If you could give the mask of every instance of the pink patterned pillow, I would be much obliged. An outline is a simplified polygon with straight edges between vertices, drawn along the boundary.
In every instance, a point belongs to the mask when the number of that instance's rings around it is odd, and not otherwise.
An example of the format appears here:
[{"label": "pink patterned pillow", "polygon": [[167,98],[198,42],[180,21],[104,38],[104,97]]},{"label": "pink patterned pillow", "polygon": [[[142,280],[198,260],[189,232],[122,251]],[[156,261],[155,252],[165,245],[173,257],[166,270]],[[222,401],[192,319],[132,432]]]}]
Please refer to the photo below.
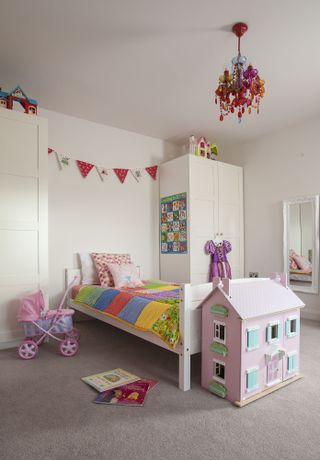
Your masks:
[{"label": "pink patterned pillow", "polygon": [[290,269],[293,270],[297,270],[298,268],[297,264],[296,263],[292,257],[289,257],[290,263]]},{"label": "pink patterned pillow", "polygon": [[115,264],[111,263],[113,264],[108,264],[108,267],[113,277],[114,283],[115,288],[130,288],[143,287],[143,284],[140,279],[136,268],[133,263],[123,264]]},{"label": "pink patterned pillow", "polygon": [[131,262],[131,258],[130,254],[121,254],[99,253],[91,253],[95,265],[97,270],[101,286],[106,287],[113,287],[114,283],[112,275],[108,267],[110,263],[111,264],[118,264],[118,265],[130,263]]},{"label": "pink patterned pillow", "polygon": [[312,265],[308,259],[302,256],[296,254],[292,257],[298,268],[302,270],[306,273],[311,273],[312,271]]}]

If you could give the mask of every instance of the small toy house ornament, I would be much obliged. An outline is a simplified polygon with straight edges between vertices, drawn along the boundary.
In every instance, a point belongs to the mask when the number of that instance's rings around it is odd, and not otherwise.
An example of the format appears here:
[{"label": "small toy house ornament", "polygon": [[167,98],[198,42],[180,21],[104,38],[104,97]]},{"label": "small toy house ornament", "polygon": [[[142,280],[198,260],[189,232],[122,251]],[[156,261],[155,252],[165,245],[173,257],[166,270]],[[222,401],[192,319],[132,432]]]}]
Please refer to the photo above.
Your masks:
[{"label": "small toy house ornament", "polygon": [[205,137],[201,137],[197,139],[193,134],[189,138],[189,142],[188,153],[194,155],[203,157],[209,159],[213,160],[217,158],[216,157],[218,153],[218,149],[216,144],[210,144]]},{"label": "small toy house ornament", "polygon": [[232,280],[215,278],[213,282],[213,290],[202,303],[202,386],[211,392],[232,402],[241,407],[300,378],[299,370],[300,310],[305,304],[288,288],[286,273],[269,278]]},{"label": "small toy house ornament", "polygon": [[38,103],[36,100],[28,98],[20,86],[16,86],[11,92],[4,92],[0,87],[0,107],[6,108],[12,110],[14,102],[19,102],[24,109],[25,113],[30,114],[37,115],[37,109]]},{"label": "small toy house ornament", "polygon": [[198,156],[207,157],[208,145],[208,143],[205,137],[200,137],[197,142],[195,150],[195,154]]}]

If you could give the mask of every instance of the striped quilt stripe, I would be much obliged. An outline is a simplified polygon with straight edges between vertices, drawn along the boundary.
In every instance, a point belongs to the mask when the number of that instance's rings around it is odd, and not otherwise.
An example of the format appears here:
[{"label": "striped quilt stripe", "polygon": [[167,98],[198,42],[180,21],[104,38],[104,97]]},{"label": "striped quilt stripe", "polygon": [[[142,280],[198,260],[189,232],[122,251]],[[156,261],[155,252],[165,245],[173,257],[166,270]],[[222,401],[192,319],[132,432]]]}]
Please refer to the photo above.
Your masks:
[{"label": "striped quilt stripe", "polygon": [[133,297],[122,310],[117,316],[133,324],[135,324],[137,319],[143,310],[150,302],[148,299],[146,299],[139,297]]},{"label": "striped quilt stripe", "polygon": [[118,316],[118,315],[127,304],[133,296],[134,295],[124,292],[120,292],[112,301],[109,306],[106,307],[104,311],[109,314],[111,315]]},{"label": "striped quilt stripe", "polygon": [[168,310],[168,305],[166,304],[154,301],[150,301],[147,305],[143,310],[137,319],[134,325],[147,330],[151,330],[152,326],[159,318],[164,312]]}]

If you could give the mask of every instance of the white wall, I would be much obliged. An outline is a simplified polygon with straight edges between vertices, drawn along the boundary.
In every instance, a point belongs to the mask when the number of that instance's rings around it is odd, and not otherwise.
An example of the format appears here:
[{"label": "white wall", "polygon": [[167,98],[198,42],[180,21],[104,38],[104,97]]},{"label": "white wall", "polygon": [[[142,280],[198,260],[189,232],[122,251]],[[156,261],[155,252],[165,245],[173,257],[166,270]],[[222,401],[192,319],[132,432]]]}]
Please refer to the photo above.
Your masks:
[{"label": "white wall", "polygon": [[[261,276],[267,275],[271,272],[283,270],[283,231],[282,200],[294,197],[320,193],[320,153],[319,149],[320,129],[320,117],[296,126],[291,127],[236,147],[224,152],[221,160],[244,167],[245,238],[245,271],[247,276],[250,271],[258,271]],[[320,319],[320,297],[316,295],[297,293],[307,305],[302,314],[311,318]],[[242,127],[235,126],[235,130]],[[250,123],[249,119],[243,121]]]},{"label": "white wall", "polygon": [[[83,251],[114,252],[130,252],[136,264],[141,266],[143,277],[159,277],[158,221],[159,217],[159,181],[154,181],[145,171],[142,180],[138,184],[129,172],[125,183],[121,184],[113,172],[103,183],[94,169],[85,180],[74,163],[60,172],[55,158],[52,154],[49,158],[49,292],[52,306],[58,300],[64,288],[64,268],[78,266],[76,253]],[[49,146],[74,158],[107,167],[142,167],[160,163],[175,156],[174,146],[158,139],[152,138],[42,109],[39,114],[49,120]]]}]

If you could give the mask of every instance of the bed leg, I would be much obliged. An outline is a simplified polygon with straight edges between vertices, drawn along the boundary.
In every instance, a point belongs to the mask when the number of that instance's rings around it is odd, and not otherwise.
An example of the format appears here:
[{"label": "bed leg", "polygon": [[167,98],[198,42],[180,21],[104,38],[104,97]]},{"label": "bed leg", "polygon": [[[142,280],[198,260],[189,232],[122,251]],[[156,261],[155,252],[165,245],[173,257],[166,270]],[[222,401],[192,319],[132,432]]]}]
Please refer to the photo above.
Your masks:
[{"label": "bed leg", "polygon": [[190,390],[191,386],[191,359],[190,352],[191,351],[187,350],[179,354],[179,388],[183,391],[185,391]]}]

